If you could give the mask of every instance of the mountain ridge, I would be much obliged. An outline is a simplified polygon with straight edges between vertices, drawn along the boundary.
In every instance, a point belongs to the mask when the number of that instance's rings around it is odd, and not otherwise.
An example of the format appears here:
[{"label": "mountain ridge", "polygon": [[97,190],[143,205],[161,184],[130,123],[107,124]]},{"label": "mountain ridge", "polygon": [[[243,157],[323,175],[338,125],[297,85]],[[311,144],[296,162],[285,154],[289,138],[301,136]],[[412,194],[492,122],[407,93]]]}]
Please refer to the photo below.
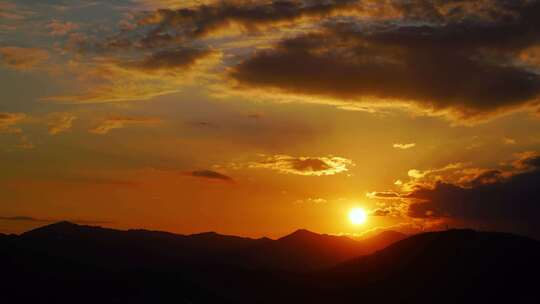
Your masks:
[{"label": "mountain ridge", "polygon": [[[88,233],[95,228],[74,226],[65,223],[28,233],[26,237],[16,236],[0,240],[0,260],[6,262],[0,282],[0,300],[21,303],[72,303],[75,297],[80,304],[101,303],[167,303],[174,300],[180,303],[338,303],[366,302],[383,303],[509,303],[538,303],[540,296],[536,293],[535,280],[528,280],[540,273],[540,241],[510,234],[469,230],[453,230],[424,233],[408,237],[374,252],[341,261],[333,255],[332,263],[327,264],[327,253],[339,253],[340,246],[361,243],[348,238],[317,234],[306,230],[295,231],[284,238],[259,242],[255,240],[221,238],[215,239],[216,233],[204,234],[194,237],[112,230],[96,228],[97,234]],[[70,238],[57,238],[65,232]],[[73,237],[80,228],[81,237]],[[93,292],[87,293],[90,285]],[[47,237],[48,230],[52,237]]]},{"label": "mountain ridge", "polygon": [[[19,238],[39,251],[45,251],[49,254],[83,260],[92,260],[97,256],[109,263],[125,267],[151,260],[154,264],[179,263],[202,263],[207,262],[238,265],[251,269],[269,269],[298,272],[303,272],[330,267],[353,257],[370,253],[387,246],[394,241],[384,239],[377,243],[376,236],[371,240],[366,242],[355,240],[349,237],[315,233],[305,229],[299,229],[283,237],[276,239],[262,238],[258,239],[221,234],[214,232],[205,232],[188,235],[177,234],[168,232],[139,229],[121,230],[79,224],[63,221],[34,229],[21,234]],[[129,252],[129,259],[109,254],[99,247],[109,248],[114,252]],[[94,246],[99,249],[91,250]]]}]

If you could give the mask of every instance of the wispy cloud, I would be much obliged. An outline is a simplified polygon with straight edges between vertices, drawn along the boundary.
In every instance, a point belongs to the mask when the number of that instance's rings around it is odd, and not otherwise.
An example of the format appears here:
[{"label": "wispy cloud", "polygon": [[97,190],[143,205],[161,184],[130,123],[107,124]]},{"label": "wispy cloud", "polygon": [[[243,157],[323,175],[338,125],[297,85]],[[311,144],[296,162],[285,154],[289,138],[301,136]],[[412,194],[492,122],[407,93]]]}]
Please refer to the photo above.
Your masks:
[{"label": "wispy cloud", "polygon": [[39,65],[48,60],[50,56],[48,51],[42,49],[36,48],[26,48],[10,46],[5,47],[0,47],[1,63],[10,68],[18,70],[28,70],[33,68]]},{"label": "wispy cloud", "polygon": [[64,104],[93,104],[148,100],[161,96],[176,93],[190,85],[205,83],[207,77],[212,78],[207,72],[221,61],[221,53],[204,49],[190,49],[182,48],[174,50],[159,51],[149,55],[144,54],[128,59],[113,55],[107,56],[103,55],[84,60],[72,60],[71,65],[60,72],[70,75],[75,75],[83,88],[81,93],[57,95],[40,98],[41,102]]},{"label": "wispy cloud", "polygon": [[315,204],[315,205],[319,204],[323,204],[327,203],[327,200],[323,198],[308,198],[306,199],[301,199],[294,201],[294,204]]},{"label": "wispy cloud", "polygon": [[504,137],[506,138],[502,138],[504,139],[502,140],[505,145],[514,145],[518,142],[515,139],[507,137]]},{"label": "wispy cloud", "polygon": [[10,134],[16,137],[18,141],[18,143],[14,145],[15,148],[25,150],[30,150],[35,148],[35,145],[29,140],[28,136],[24,134],[22,129],[17,125],[25,122],[28,118],[27,114],[22,113],[0,112],[0,134]]},{"label": "wispy cloud", "polygon": [[405,150],[410,149],[416,147],[416,143],[406,143],[408,144],[395,143],[397,144],[393,144],[393,148]]},{"label": "wispy cloud", "polygon": [[114,117],[103,120],[100,124],[93,128],[88,131],[92,133],[101,135],[108,134],[111,130],[124,128],[130,126],[146,126],[146,127],[159,125],[163,121],[158,118],[152,118],[130,117]]},{"label": "wispy cloud", "polygon": [[16,127],[17,124],[21,122],[26,118],[27,118],[27,115],[23,113],[18,113],[0,112],[0,133],[6,133],[11,134],[22,133],[22,130],[20,128]]},{"label": "wispy cloud", "polygon": [[51,114],[48,123],[49,130],[49,134],[56,135],[60,133],[65,132],[71,129],[74,121],[78,117],[71,113],[55,113]]}]

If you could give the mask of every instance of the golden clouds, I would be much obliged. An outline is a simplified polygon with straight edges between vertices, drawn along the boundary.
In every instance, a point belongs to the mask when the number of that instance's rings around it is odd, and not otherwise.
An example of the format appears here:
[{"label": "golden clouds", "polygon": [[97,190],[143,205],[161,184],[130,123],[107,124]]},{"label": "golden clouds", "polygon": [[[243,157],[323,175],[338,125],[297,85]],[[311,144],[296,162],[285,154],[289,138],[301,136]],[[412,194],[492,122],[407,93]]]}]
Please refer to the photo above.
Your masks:
[{"label": "golden clouds", "polygon": [[89,130],[90,133],[98,134],[101,135],[108,134],[111,130],[124,128],[130,126],[144,126],[148,127],[155,126],[163,122],[159,119],[155,118],[146,118],[124,117],[115,117],[109,118],[104,120],[97,126]]},{"label": "golden clouds", "polygon": [[464,164],[452,164],[439,168],[422,171],[418,170],[409,170],[411,181],[400,186],[401,192],[390,191],[374,192],[366,193],[367,197],[377,201],[377,207],[373,212],[374,216],[397,217],[412,223],[420,221],[428,225],[439,222],[458,222],[472,227],[479,226],[497,229],[512,227],[513,231],[538,237],[540,233],[540,228],[535,218],[540,210],[537,203],[540,195],[535,186],[540,182],[540,157],[538,152],[531,151],[522,153],[516,155],[516,160],[509,163],[502,163],[499,168],[489,168],[485,169],[468,166]]},{"label": "golden clouds", "polygon": [[[323,31],[285,40],[272,49],[260,51],[230,70],[230,76],[243,89],[259,88],[276,89],[294,96],[305,96],[323,99],[334,99],[336,104],[346,102],[355,103],[369,107],[378,104],[383,107],[409,105],[410,109],[418,108],[426,113],[445,115],[450,119],[470,122],[479,121],[512,109],[527,107],[536,99],[540,92],[540,76],[518,67],[494,65],[488,62],[473,60],[477,46],[473,46],[468,54],[455,53],[452,48],[458,48],[449,41],[447,48],[438,47],[440,40],[452,33],[455,29],[425,29],[387,28],[378,32],[364,32],[358,29],[354,22],[329,27]],[[463,81],[463,77],[474,77],[474,81]]]},{"label": "golden clouds", "polygon": [[393,144],[393,148],[405,150],[410,149],[415,147],[417,145],[414,143],[409,143],[405,144],[395,143],[397,144]]},{"label": "golden clouds", "polygon": [[[41,100],[62,103],[106,103],[148,99],[180,91],[184,86],[195,82],[210,89],[221,89],[214,95],[239,94],[259,100],[271,95],[274,100],[313,102],[331,105],[347,110],[375,112],[383,108],[404,108],[414,113],[441,116],[461,124],[473,124],[516,111],[529,110],[538,105],[540,92],[540,75],[530,69],[536,64],[539,27],[534,21],[540,14],[540,5],[532,2],[520,2],[512,6],[493,0],[473,1],[376,1],[372,0],[211,1],[142,0],[136,2],[149,10],[130,10],[121,21],[117,31],[104,37],[88,33],[71,33],[79,28],[78,24],[54,19],[46,25],[53,36],[71,36],[64,46],[72,56],[70,63],[79,67],[68,68],[81,81],[83,92],[46,97]],[[13,68],[27,69],[46,59],[48,55],[24,56],[23,51],[8,48],[2,52],[5,64]]]},{"label": "golden clouds", "polygon": [[318,19],[322,17],[331,15],[336,11],[350,8],[355,5],[356,0],[331,0],[310,2],[298,1],[229,1],[217,2],[207,5],[183,8],[175,10],[171,9],[160,9],[142,16],[138,22],[142,25],[159,25],[158,29],[148,33],[146,40],[164,39],[171,41],[182,41],[199,37],[204,37],[231,27],[239,27],[246,31],[259,31],[268,26],[286,22],[292,22],[299,19],[308,18]]},{"label": "golden clouds", "polygon": [[78,117],[71,113],[63,112],[65,113],[54,113],[50,115],[50,118],[48,124],[49,130],[49,134],[54,135],[70,130],[72,126],[74,121],[74,120]]},{"label": "golden clouds", "polygon": [[312,204],[316,205],[320,204],[324,204],[328,202],[326,199],[322,198],[308,198],[306,199],[302,199],[294,201],[294,204]]},{"label": "golden clouds", "polygon": [[34,48],[25,48],[19,47],[10,46],[6,47],[0,47],[1,62],[8,67],[13,69],[20,70],[28,70],[35,67],[40,64],[49,59],[49,55],[48,51],[42,49]]},{"label": "golden clouds", "polygon": [[326,157],[297,157],[285,155],[275,155],[271,156],[267,156],[264,160],[257,162],[252,162],[248,164],[248,168],[259,169],[268,169],[276,171],[283,174],[292,174],[308,176],[318,176],[333,175],[348,171],[350,166],[354,165],[352,161],[345,158],[332,156]]},{"label": "golden clouds", "polygon": [[[443,177],[448,178],[453,175],[458,175],[462,172],[460,170],[464,168],[466,164],[460,163],[452,163],[443,167],[424,170],[412,169],[408,170],[407,175],[413,180],[412,184],[421,182],[426,183],[431,183],[435,181],[439,180]],[[407,183],[402,185],[402,189],[407,189],[411,187],[411,183]]]},{"label": "golden clouds", "polygon": [[23,132],[17,125],[24,122],[28,119],[27,115],[23,113],[18,113],[0,112],[0,134],[11,134],[15,136],[18,142],[15,145],[16,148],[25,150],[29,150],[35,148],[34,144],[30,142],[27,136]]},{"label": "golden clouds", "polygon": [[[78,56],[71,60],[80,66],[80,76],[88,88],[77,94],[62,94],[41,99],[59,103],[106,103],[148,99],[180,91],[187,84],[195,82],[212,90],[216,96],[240,94],[251,98],[308,102],[332,105],[341,109],[374,112],[387,108],[402,108],[415,113],[445,117],[455,123],[470,125],[516,111],[529,110],[537,105],[540,92],[540,76],[529,69],[535,57],[533,47],[537,44],[534,35],[540,28],[531,22],[540,9],[536,4],[524,3],[511,7],[489,0],[466,2],[415,1],[405,4],[400,1],[358,1],[354,0],[308,1],[246,1],[186,2],[166,1],[138,1],[148,8],[167,7],[148,11],[130,11],[119,31],[106,37],[97,37],[79,43]],[[55,35],[63,35],[77,29],[77,25],[53,20],[49,25]],[[515,62],[516,54],[521,54],[521,66]],[[290,26],[274,28],[285,23]],[[497,43],[498,39],[508,43]]]},{"label": "golden clouds", "polygon": [[518,161],[522,166],[518,168],[512,168],[508,171],[496,170],[487,170],[464,185],[441,181],[430,187],[420,186],[406,196],[413,201],[409,207],[409,216],[419,218],[433,217],[438,218],[444,217],[455,218],[469,221],[499,225],[521,223],[528,224],[514,226],[518,232],[536,236],[540,235],[540,226],[535,218],[540,210],[538,203],[540,193],[535,186],[540,182],[540,159],[536,152],[520,158]]},{"label": "golden clouds", "polygon": [[18,126],[21,124],[33,124],[43,126],[43,125],[47,126],[49,135],[57,135],[61,133],[66,132],[72,128],[73,124],[77,117],[76,115],[68,112],[55,112],[42,116],[34,115],[30,115],[23,113],[13,113],[5,112],[0,114],[0,133],[11,134],[15,136],[18,142],[15,147],[22,149],[32,149],[36,147],[31,141],[28,135],[24,133],[22,129]]},{"label": "golden clouds", "polygon": [[22,113],[9,113],[5,112],[1,113],[0,111],[0,133],[15,134],[19,134],[23,132],[20,128],[16,127],[16,125],[23,121],[27,116],[26,114]]},{"label": "golden clouds", "polygon": [[162,71],[169,73],[173,72],[177,69],[183,69],[190,68],[197,63],[197,61],[209,56],[213,53],[208,50],[185,48],[179,48],[181,49],[159,51],[148,56],[140,60],[136,60],[120,63],[120,65],[128,69],[132,69],[145,72]]}]

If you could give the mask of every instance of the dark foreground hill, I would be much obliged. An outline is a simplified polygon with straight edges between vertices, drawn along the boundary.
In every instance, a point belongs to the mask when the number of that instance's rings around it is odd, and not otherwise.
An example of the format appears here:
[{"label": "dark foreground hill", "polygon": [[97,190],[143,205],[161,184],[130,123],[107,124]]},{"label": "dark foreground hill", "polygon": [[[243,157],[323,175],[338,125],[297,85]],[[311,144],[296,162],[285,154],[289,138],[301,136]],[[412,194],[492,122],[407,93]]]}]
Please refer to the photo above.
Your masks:
[{"label": "dark foreground hill", "polygon": [[[346,238],[315,234],[302,229],[279,240],[261,239],[250,239],[207,233],[188,236],[138,230],[124,231],[76,225],[64,222],[32,231],[19,236],[0,236],[0,258],[3,264],[0,286],[0,302],[11,303],[540,303],[540,297],[536,289],[540,267],[540,242],[515,235],[458,230],[420,234],[397,242],[373,254],[361,256],[370,241],[359,242]],[[354,259],[347,255],[359,253]]]},{"label": "dark foreground hill", "polygon": [[501,233],[478,232],[471,230],[451,230],[419,234],[394,244],[374,254],[349,261],[321,274],[313,283],[318,285],[325,295],[326,299],[338,298],[347,301],[361,298],[369,302],[388,303],[540,303],[540,294],[537,289],[540,270],[540,242],[523,237]]}]

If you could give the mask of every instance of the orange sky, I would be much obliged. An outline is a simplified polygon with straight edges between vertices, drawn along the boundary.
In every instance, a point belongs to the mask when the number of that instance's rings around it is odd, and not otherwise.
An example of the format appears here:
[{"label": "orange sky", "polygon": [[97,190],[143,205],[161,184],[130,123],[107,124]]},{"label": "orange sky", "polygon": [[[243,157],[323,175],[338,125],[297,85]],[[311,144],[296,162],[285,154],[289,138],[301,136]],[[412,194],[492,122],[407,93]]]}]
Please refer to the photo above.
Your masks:
[{"label": "orange sky", "polygon": [[[528,191],[536,186],[540,145],[539,94],[540,4],[529,1],[510,6],[500,1],[412,1],[409,7],[397,1],[174,1],[21,1],[0,0],[0,232],[16,233],[60,219],[121,228],[145,228],[190,233],[212,230],[228,234],[278,237],[301,227],[323,233],[360,235],[386,229],[411,232],[455,226],[505,230],[539,236],[540,230],[536,223],[538,194]],[[347,213],[354,207],[363,207],[369,215],[365,225],[351,225]]]}]

